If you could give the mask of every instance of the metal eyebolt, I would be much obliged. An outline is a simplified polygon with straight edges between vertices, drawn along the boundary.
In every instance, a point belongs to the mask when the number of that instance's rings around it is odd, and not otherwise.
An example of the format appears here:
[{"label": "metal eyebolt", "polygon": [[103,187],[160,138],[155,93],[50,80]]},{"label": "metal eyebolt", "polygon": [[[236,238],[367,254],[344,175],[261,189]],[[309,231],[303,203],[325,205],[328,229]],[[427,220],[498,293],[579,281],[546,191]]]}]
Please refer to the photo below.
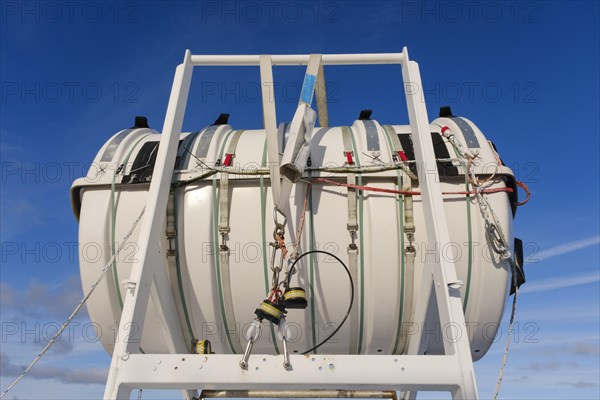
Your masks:
[{"label": "metal eyebolt", "polygon": [[283,346],[283,352],[284,360],[283,365],[286,370],[290,370],[292,369],[292,365],[290,359],[287,341],[287,338],[284,336],[282,340]]},{"label": "metal eyebolt", "polygon": [[251,351],[252,351],[253,345],[260,335],[261,325],[261,321],[257,318],[253,320],[246,333],[247,344],[245,350],[244,354],[242,358],[239,363],[240,368],[246,370],[248,369],[248,363]]},{"label": "metal eyebolt", "polygon": [[253,345],[254,341],[253,340],[249,340],[246,347],[242,360],[240,360],[239,365],[241,369],[247,370],[248,368],[248,362]]}]

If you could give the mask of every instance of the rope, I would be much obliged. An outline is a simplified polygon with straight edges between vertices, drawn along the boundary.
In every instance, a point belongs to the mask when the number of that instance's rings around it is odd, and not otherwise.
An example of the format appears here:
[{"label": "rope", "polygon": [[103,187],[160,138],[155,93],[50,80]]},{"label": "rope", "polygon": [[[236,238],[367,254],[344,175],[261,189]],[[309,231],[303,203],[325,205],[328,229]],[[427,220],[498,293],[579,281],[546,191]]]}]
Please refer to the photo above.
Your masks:
[{"label": "rope", "polygon": [[499,374],[497,381],[496,388],[493,396],[493,400],[496,400],[499,394],[504,375],[504,373],[510,346],[512,331],[513,333],[514,322],[516,311],[517,298],[518,294],[518,287],[516,284],[516,268],[513,262],[511,262],[513,273],[513,281],[515,289],[512,305],[509,327],[505,349]]},{"label": "rope", "polygon": [[308,183],[306,190],[303,207],[303,209],[298,226],[296,236],[296,246],[292,252],[290,257],[293,259],[297,258],[300,251],[301,244],[301,240],[303,229],[305,222],[306,213],[308,205],[310,195],[311,191],[311,185],[313,184]]},{"label": "rope", "polygon": [[[466,161],[462,161],[467,170],[466,174],[468,181],[476,187],[475,193],[491,244],[494,251],[500,255],[501,259],[507,259],[511,268],[513,286],[515,290],[512,305],[506,344],[501,366],[493,398],[493,400],[497,400],[503,379],[510,346],[516,312],[516,308],[518,293],[516,264],[512,258],[512,253],[508,245],[497,216],[484,195],[487,190],[480,185],[490,182],[495,175],[495,173],[490,177],[482,181],[478,180],[473,170],[473,161],[477,156],[464,149],[461,143],[457,141],[448,127],[443,127],[441,131],[455,149],[458,154],[459,152]],[[526,192],[526,200],[515,204],[518,206],[525,204],[530,200],[530,193],[528,187],[522,182],[516,181],[517,186],[523,188]]]},{"label": "rope", "polygon": [[[391,189],[382,188],[370,186],[342,183],[324,178],[315,178],[311,181],[314,183],[327,183],[339,186],[353,188],[359,190],[370,191],[394,194],[407,195],[413,196],[414,195],[421,195],[421,191],[406,191]],[[470,195],[480,193],[486,193],[486,194],[502,192],[513,193],[513,188],[487,188],[479,191],[462,191],[442,192],[443,195]]]},{"label": "rope", "polygon": [[4,397],[33,367],[48,351],[51,347],[59,338],[81,309],[94,291],[97,286],[105,276],[118,255],[123,249],[127,243],[127,241],[132,234],[135,228],[141,219],[145,211],[145,207],[144,207],[129,231],[124,237],[119,247],[115,253],[110,259],[104,267],[95,283],[91,286],[90,290],[82,299],[68,318],[54,336],[41,351],[25,369],[0,395],[0,399]]},{"label": "rope", "polygon": [[516,185],[519,187],[520,187],[526,192],[526,196],[525,200],[516,203],[516,206],[521,206],[525,204],[529,201],[531,196],[530,191],[528,187],[525,183],[520,181],[516,181]]}]

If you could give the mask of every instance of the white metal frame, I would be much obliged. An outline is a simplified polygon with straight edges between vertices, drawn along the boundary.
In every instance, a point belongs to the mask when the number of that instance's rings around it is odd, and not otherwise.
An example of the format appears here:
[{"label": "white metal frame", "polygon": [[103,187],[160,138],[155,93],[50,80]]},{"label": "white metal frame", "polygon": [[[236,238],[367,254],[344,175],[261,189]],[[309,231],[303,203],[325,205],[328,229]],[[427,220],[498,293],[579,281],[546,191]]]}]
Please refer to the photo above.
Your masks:
[{"label": "white metal frame", "polygon": [[[187,50],[182,64],[177,67],[163,128],[144,218],[141,223],[138,258],[133,265],[120,322],[118,340],[115,345],[104,399],[128,399],[132,389],[181,389],[188,400],[198,396],[197,390],[302,390],[325,389],[403,391],[405,398],[414,398],[417,391],[450,391],[455,399],[473,399],[478,397],[468,337],[453,330],[444,341],[445,355],[423,355],[420,337],[412,337],[407,355],[318,355],[313,356],[291,355],[293,371],[282,368],[281,356],[256,354],[251,356],[248,370],[239,369],[240,355],[189,355],[181,330],[173,297],[166,274],[159,266],[161,254],[158,243],[163,232],[165,213],[175,158],[190,86],[193,66],[260,66],[260,55],[193,55]],[[418,64],[409,60],[406,48],[401,53],[379,54],[322,54],[322,65],[401,64],[413,142],[420,173],[419,179],[428,233],[427,242],[444,244],[450,241],[425,104],[419,92],[408,88],[422,88]],[[465,323],[455,266],[453,262],[440,255],[428,258],[412,320],[418,324],[424,321],[433,288],[442,326],[449,324],[464,328]],[[157,306],[171,354],[139,354],[139,345],[149,296]],[[271,55],[271,65],[307,65],[310,55]],[[325,90],[317,90],[317,105],[326,105]],[[265,122],[273,110],[275,105],[264,108]],[[327,120],[326,108],[320,107],[319,116]]]}]

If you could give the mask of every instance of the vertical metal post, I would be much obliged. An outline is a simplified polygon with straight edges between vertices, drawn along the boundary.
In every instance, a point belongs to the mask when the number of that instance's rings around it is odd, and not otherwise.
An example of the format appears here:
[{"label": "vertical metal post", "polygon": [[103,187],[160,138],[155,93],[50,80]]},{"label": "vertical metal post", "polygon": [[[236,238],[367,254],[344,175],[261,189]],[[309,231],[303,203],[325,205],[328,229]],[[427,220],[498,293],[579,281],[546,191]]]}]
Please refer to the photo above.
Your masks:
[{"label": "vertical metal post", "polygon": [[123,308],[107,383],[104,395],[104,399],[129,399],[131,388],[119,384],[118,376],[120,365],[127,362],[130,353],[138,353],[150,291],[157,268],[161,268],[162,251],[159,246],[166,214],[166,208],[180,134],[192,76],[191,53],[187,50],[183,62],[177,68],[166,114],[152,179],[148,193],[144,218],[141,225],[138,241],[139,248],[137,260],[133,263],[129,287],[125,294]]},{"label": "vertical metal post", "polygon": [[259,60],[262,96],[263,119],[265,130],[267,147],[268,163],[269,163],[271,188],[275,205],[276,205],[280,195],[281,184],[279,167],[280,161],[280,154],[279,141],[277,135],[276,108],[275,104],[274,83],[272,69],[272,61],[270,55],[260,55]]},{"label": "vertical metal post", "polygon": [[319,71],[317,76],[315,93],[319,123],[319,127],[329,127],[328,106],[327,102],[326,85],[324,71],[324,65],[321,63],[319,67]]},{"label": "vertical metal post", "polygon": [[[437,167],[425,103],[420,96],[423,87],[417,62],[409,61],[407,49],[403,48],[404,60],[402,64],[402,71],[412,136],[419,175],[427,234],[427,244],[436,246],[437,253],[434,259],[425,260],[425,270],[423,274],[424,285],[433,277],[433,286],[435,291],[441,327],[451,323],[458,325],[460,330],[466,329],[459,289],[461,282],[458,281],[454,262],[444,257],[442,249],[445,244],[450,243],[450,238]],[[452,395],[456,397],[474,399],[478,397],[468,335],[451,330],[449,337],[444,338],[445,355],[456,357],[462,372],[462,381],[458,390]],[[420,341],[420,337],[413,337],[412,340]],[[417,318],[416,323],[422,322]]]}]

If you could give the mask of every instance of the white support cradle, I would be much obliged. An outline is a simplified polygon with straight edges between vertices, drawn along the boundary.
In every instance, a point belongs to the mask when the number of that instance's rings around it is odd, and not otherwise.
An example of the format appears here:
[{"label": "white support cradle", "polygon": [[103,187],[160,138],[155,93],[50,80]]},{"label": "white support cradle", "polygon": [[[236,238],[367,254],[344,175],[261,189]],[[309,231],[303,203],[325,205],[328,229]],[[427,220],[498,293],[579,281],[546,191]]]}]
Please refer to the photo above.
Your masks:
[{"label": "white support cradle", "polygon": [[[240,355],[195,355],[184,353],[186,346],[176,318],[176,310],[172,295],[167,288],[167,277],[158,266],[160,257],[159,240],[163,233],[165,213],[181,129],[194,66],[260,66],[260,55],[193,55],[187,50],[183,62],[177,67],[148,196],[145,215],[141,225],[137,260],[133,265],[120,322],[118,340],[115,345],[104,399],[128,399],[133,389],[181,389],[188,400],[198,396],[197,390],[312,390],[317,389],[344,390],[403,391],[406,398],[413,398],[416,391],[450,391],[454,399],[474,399],[478,397],[468,337],[453,331],[444,341],[445,355],[422,355],[418,338],[411,338],[408,355],[291,355],[292,370],[283,369],[281,356],[255,354],[250,357],[250,368],[242,371],[238,366]],[[322,65],[401,64],[416,161],[419,166],[419,179],[428,230],[427,242],[442,244],[436,248],[441,253],[444,243],[449,243],[449,235],[425,104],[421,99],[421,94],[408,89],[422,87],[418,64],[410,60],[405,47],[401,53],[379,54],[322,54]],[[418,323],[423,321],[434,288],[441,326],[465,326],[456,270],[453,262],[439,254],[427,260],[419,298],[416,302],[413,320]],[[157,305],[171,354],[140,354],[139,346],[149,295]],[[310,55],[271,55],[271,65],[307,65]],[[326,104],[324,90],[317,94],[317,104]],[[323,107],[318,111],[323,123],[329,119]],[[273,107],[264,108],[265,122],[270,118]],[[319,81],[319,87],[324,88],[324,81]]]}]

